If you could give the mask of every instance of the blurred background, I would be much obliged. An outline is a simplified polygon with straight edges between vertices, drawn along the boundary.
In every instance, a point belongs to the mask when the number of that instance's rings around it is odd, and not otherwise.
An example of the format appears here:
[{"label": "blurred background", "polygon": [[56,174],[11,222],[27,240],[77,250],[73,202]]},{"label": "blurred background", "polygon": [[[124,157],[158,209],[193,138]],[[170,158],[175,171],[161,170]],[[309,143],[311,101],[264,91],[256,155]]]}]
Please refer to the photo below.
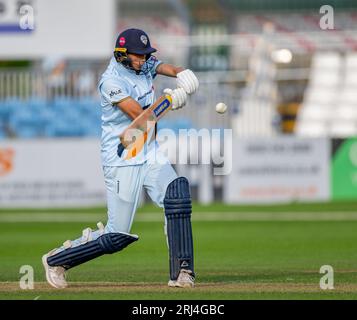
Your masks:
[{"label": "blurred background", "polygon": [[[0,207],[92,206],[105,204],[105,192],[100,162],[101,112],[97,84],[110,59],[118,33],[127,28],[140,28],[147,32],[160,60],[192,69],[200,79],[200,88],[183,110],[171,113],[159,123],[159,129],[169,128],[177,132],[181,129],[219,129],[218,139],[203,137],[197,145],[201,156],[206,152],[221,154],[223,159],[219,164],[212,159],[211,164],[190,164],[190,151],[186,152],[188,165],[174,165],[179,173],[188,176],[192,186],[193,199],[205,205],[217,201],[227,203],[289,203],[299,201],[357,200],[357,2],[353,0],[328,1],[310,0],[293,1],[271,0],[208,0],[204,1],[178,0],[64,0],[60,1],[32,0],[0,0]],[[157,95],[165,87],[175,85],[175,81],[157,77],[155,84]],[[215,112],[214,107],[218,102],[227,103],[228,111],[222,115]],[[214,169],[226,165],[232,166],[228,174],[215,174]]]}]

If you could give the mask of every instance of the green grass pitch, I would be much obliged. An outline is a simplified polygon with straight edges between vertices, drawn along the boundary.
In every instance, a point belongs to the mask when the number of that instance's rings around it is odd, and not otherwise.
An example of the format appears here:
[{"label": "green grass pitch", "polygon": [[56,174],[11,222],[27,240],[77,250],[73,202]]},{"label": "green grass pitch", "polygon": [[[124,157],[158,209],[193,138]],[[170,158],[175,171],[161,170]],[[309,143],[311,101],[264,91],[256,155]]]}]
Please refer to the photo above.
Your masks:
[{"label": "green grass pitch", "polygon": [[[105,208],[76,209],[0,210],[0,299],[216,299],[357,299],[357,202],[336,202],[325,204],[298,204],[274,206],[227,206],[216,204],[207,207],[194,205],[192,226],[194,235],[195,263],[197,276],[195,289],[168,288],[168,256],[163,227],[163,215],[162,210],[149,205],[139,209],[131,232],[139,235],[140,240],[118,254],[106,255],[70,270],[68,274],[69,287],[64,290],[55,289],[46,284],[41,259],[42,255],[66,240],[77,238],[85,227],[95,228],[97,220],[106,221]],[[319,284],[321,276],[319,272],[321,265],[331,265],[334,270],[334,290],[321,290]],[[33,290],[22,290],[19,285],[21,265],[33,266],[35,282]]]}]

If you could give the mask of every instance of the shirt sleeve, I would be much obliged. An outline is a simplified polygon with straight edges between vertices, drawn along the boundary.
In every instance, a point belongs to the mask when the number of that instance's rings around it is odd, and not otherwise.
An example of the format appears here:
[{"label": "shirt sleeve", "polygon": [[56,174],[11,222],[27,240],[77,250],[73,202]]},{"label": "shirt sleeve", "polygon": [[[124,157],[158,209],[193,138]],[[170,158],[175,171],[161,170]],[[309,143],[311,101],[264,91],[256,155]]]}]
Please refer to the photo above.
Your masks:
[{"label": "shirt sleeve", "polygon": [[150,72],[153,78],[155,78],[157,74],[156,71],[156,67],[157,69],[158,65],[162,64],[163,62],[159,60],[154,56],[151,56],[147,62],[150,64]]},{"label": "shirt sleeve", "polygon": [[118,81],[113,79],[107,79],[102,83],[100,87],[100,91],[103,97],[109,102],[114,105],[115,104],[131,96],[130,91],[129,85],[127,83]]}]

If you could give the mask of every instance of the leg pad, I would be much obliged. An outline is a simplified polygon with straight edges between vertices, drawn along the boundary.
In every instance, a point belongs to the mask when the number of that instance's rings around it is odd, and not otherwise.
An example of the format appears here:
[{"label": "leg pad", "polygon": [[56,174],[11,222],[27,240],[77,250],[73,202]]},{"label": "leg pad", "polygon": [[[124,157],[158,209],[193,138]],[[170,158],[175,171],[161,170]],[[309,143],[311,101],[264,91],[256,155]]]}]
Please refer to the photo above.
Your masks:
[{"label": "leg pad", "polygon": [[47,258],[48,265],[53,266],[61,266],[68,269],[98,257],[104,254],[111,254],[120,251],[133,242],[138,240],[138,236],[124,233],[108,233],[102,235],[97,239],[78,246],[66,249],[54,255]]},{"label": "leg pad", "polygon": [[194,276],[193,249],[193,243],[191,221],[191,214],[192,210],[191,199],[188,180],[183,177],[179,177],[170,183],[167,189],[164,200],[165,215],[167,220],[167,234],[169,247],[170,263],[170,276],[171,280],[177,280],[179,274],[181,269],[191,270]]}]

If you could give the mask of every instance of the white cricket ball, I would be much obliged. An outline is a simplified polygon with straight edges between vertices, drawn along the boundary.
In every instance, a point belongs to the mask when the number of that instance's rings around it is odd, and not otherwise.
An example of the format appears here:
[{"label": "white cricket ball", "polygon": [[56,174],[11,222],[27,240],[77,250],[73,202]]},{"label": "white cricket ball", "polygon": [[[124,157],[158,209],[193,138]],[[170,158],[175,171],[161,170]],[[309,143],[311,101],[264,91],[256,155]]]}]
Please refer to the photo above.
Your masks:
[{"label": "white cricket ball", "polygon": [[227,109],[227,105],[225,103],[221,102],[217,104],[215,108],[217,110],[215,111],[222,114],[225,113]]}]

